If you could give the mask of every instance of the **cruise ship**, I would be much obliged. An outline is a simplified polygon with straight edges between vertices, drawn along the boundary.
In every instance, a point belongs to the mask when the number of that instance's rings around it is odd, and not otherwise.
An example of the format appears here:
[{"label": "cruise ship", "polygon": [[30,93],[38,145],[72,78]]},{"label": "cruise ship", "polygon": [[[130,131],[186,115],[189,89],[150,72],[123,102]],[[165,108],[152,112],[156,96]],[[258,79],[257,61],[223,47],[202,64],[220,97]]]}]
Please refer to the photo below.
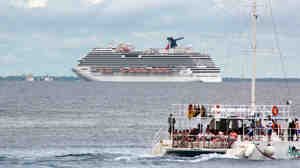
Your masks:
[{"label": "cruise ship", "polygon": [[183,39],[183,37],[179,38],[167,37],[168,43],[167,48],[152,48],[141,51],[134,51],[135,47],[132,45],[123,43],[104,48],[95,48],[90,50],[86,56],[82,57],[78,60],[79,64],[71,70],[79,77],[85,80],[94,81],[137,82],[182,82],[189,81],[212,82],[221,82],[222,80],[220,73],[220,68],[215,64],[213,59],[209,55],[193,51],[192,47],[186,48],[177,46],[177,41]]}]

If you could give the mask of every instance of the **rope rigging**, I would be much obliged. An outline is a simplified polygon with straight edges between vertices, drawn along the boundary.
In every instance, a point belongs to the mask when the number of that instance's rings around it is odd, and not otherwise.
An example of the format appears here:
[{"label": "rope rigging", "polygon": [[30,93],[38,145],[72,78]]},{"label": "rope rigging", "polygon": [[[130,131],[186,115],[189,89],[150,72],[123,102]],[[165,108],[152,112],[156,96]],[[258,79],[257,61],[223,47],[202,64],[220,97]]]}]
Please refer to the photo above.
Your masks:
[{"label": "rope rigging", "polygon": [[287,78],[287,74],[284,61],[284,57],[280,48],[279,35],[275,21],[273,13],[272,1],[270,0],[268,0],[270,9],[270,13],[273,30],[275,43],[275,44],[279,54],[281,63],[281,70],[282,70],[285,83],[287,90],[287,96],[290,97],[290,91],[289,82]]}]

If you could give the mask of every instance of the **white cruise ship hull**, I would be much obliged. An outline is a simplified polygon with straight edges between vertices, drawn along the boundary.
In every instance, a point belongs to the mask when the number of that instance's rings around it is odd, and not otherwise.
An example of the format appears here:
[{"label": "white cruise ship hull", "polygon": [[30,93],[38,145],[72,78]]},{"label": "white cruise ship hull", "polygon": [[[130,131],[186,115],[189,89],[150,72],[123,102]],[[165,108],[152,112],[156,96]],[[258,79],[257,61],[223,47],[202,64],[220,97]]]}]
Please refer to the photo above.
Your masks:
[{"label": "white cruise ship hull", "polygon": [[222,82],[222,77],[218,74],[208,74],[210,73],[202,74],[190,74],[188,75],[176,73],[170,74],[138,74],[140,75],[132,74],[124,74],[120,73],[114,74],[105,74],[99,73],[83,72],[77,69],[73,69],[73,70],[77,75],[79,77],[82,79],[90,81],[97,81],[118,82],[191,82],[196,81],[208,83],[215,83]]},{"label": "white cruise ship hull", "polygon": [[126,44],[120,44],[116,47],[98,48],[92,49],[84,56],[77,60],[79,63],[73,70],[78,76],[86,80],[97,81],[122,82],[187,82],[191,81],[210,82],[221,82],[220,69],[219,67],[215,65],[214,60],[209,55],[196,52],[189,48],[183,48],[175,47],[167,49],[155,49],[151,48],[143,51],[135,51]]}]

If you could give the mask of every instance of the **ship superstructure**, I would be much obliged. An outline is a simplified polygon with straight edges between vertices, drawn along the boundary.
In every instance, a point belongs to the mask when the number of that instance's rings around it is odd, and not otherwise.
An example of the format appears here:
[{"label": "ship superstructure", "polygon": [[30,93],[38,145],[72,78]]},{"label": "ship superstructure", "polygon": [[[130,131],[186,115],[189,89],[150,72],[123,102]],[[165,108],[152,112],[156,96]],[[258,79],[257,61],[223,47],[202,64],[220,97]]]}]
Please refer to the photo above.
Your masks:
[{"label": "ship superstructure", "polygon": [[179,38],[175,39],[171,37],[168,37],[169,45],[164,49],[151,48],[143,51],[135,51],[134,46],[127,44],[119,44],[113,48],[113,46],[105,48],[95,48],[90,50],[87,55],[79,59],[79,64],[73,70],[78,76],[86,80],[107,81],[163,81],[167,82],[172,81],[191,81],[214,82],[221,82],[220,69],[209,55],[193,51],[192,48],[185,48],[177,47],[176,41],[184,38]]}]

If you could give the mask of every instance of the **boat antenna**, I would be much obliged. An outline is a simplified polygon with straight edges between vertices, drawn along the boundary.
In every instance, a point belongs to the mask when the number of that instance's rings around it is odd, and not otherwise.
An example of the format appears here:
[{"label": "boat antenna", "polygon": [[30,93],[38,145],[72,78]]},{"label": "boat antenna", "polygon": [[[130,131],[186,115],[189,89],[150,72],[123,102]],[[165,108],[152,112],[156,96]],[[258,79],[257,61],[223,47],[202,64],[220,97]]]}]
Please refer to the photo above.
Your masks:
[{"label": "boat antenna", "polygon": [[255,87],[256,83],[256,48],[257,50],[256,41],[256,31],[257,17],[258,17],[256,13],[257,7],[256,0],[253,0],[252,5],[252,48],[253,52],[252,61],[252,73],[251,96],[251,104],[253,112],[255,111],[256,97]]}]

